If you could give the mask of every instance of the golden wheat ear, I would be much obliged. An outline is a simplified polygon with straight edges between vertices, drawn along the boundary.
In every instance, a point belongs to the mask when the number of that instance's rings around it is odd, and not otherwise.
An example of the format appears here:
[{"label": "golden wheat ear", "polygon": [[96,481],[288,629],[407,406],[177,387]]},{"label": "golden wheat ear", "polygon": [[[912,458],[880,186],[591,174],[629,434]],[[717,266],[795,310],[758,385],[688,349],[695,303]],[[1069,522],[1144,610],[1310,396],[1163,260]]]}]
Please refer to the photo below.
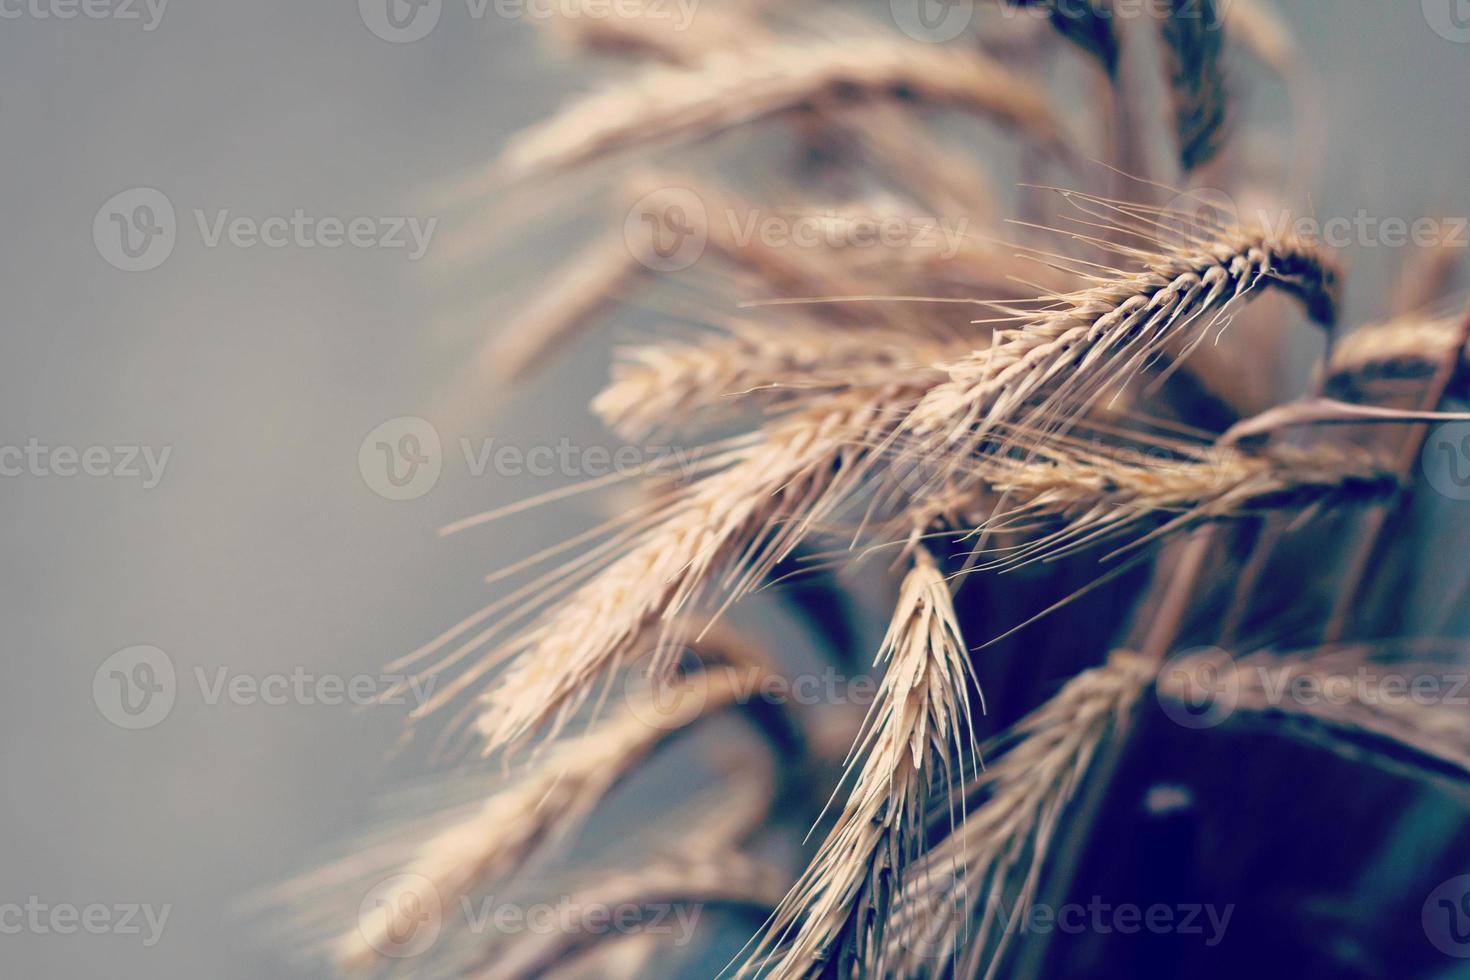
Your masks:
[{"label": "golden wheat ear", "polygon": [[876,663],[887,667],[867,722],[852,752],[849,777],[853,785],[833,828],[756,943],[745,974],[794,980],[827,971],[835,975],[884,975],[884,930],[895,880],[920,851],[930,784],[948,781],[979,763],[969,700],[973,677],[947,581],[926,550],[916,549]]},{"label": "golden wheat ear", "polygon": [[[991,347],[943,365],[951,380],[929,391],[915,410],[908,426],[916,435],[938,437],[919,441],[921,453],[947,452],[977,446],[999,425],[1010,424],[1044,428],[1048,419],[1070,419],[1135,374],[1141,365],[1173,345],[1180,357],[1215,324],[1227,322],[1232,309],[1261,287],[1275,287],[1301,297],[1313,317],[1330,324],[1336,317],[1337,272],[1329,257],[1315,244],[1295,236],[1251,227],[1192,230],[1187,244],[1155,252],[1124,248],[1144,264],[1141,271],[1108,277],[1087,290],[1059,297],[1050,309],[1023,319],[1017,327],[998,331]],[[1134,235],[1164,235],[1167,221],[1183,216],[1120,206],[1117,226]],[[1085,206],[1115,207],[1084,195],[1072,195]]]},{"label": "golden wheat ear", "polygon": [[1209,163],[1218,152],[1224,139],[1229,101],[1223,66],[1225,25],[1215,0],[1167,0],[1167,12],[1160,25],[1172,101],[1173,123],[1181,168],[1186,175]]}]

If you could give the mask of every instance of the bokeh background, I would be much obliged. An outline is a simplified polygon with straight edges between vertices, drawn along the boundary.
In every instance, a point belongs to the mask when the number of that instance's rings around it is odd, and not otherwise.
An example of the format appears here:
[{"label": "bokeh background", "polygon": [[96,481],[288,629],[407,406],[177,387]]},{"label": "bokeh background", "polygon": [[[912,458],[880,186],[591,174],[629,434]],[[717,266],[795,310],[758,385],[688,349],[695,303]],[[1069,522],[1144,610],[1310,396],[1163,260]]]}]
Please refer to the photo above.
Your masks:
[{"label": "bokeh background", "polygon": [[[454,519],[569,482],[564,476],[472,476],[457,453],[459,437],[514,445],[609,444],[584,407],[605,367],[600,348],[571,355],[524,395],[472,390],[471,411],[435,419],[446,444],[445,469],[431,492],[406,502],[375,494],[359,469],[358,448],[370,430],[398,416],[433,415],[496,323],[485,288],[507,277],[492,257],[470,274],[448,251],[469,216],[435,190],[491,160],[512,132],[540,118],[588,80],[585,68],[548,56],[535,24],[446,0],[437,29],[416,43],[387,43],[369,30],[357,3],[172,1],[151,31],[145,5],[138,20],[45,17],[64,4],[0,2],[0,215],[0,445],[171,447],[162,482],[146,489],[141,478],[21,474],[0,478],[4,682],[0,689],[0,902],[171,904],[173,909],[156,946],[125,935],[0,934],[0,971],[5,977],[254,980],[315,975],[239,917],[241,898],[293,873],[372,820],[375,800],[413,774],[393,753],[404,709],[315,704],[206,703],[194,674],[369,676],[485,600],[484,574],[561,537],[568,522],[585,522],[588,505],[575,502],[444,540],[434,530]],[[1282,4],[1320,81],[1320,170],[1306,190],[1318,215],[1470,215],[1470,127],[1464,126],[1470,39],[1447,14],[1470,12],[1461,1]],[[235,215],[410,216],[442,222],[421,261],[395,249],[207,248],[194,224],[194,209]],[[128,273],[110,265],[93,240],[94,217],[112,196],[137,186],[161,190],[178,212],[177,246],[157,269]],[[108,656],[139,644],[164,650],[178,674],[178,696],[166,719],[139,731],[116,726],[94,700],[94,676]],[[1350,249],[1349,323],[1371,317],[1402,253]]]}]

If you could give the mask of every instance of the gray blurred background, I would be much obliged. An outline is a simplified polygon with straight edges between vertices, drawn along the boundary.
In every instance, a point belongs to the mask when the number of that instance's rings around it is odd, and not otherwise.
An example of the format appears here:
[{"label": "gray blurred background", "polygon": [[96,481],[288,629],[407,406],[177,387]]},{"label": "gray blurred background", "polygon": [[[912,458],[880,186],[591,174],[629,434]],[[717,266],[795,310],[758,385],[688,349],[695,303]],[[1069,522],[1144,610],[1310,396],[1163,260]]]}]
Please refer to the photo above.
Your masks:
[{"label": "gray blurred background", "polygon": [[[586,505],[574,503],[459,537],[435,538],[441,524],[570,480],[470,475],[456,447],[460,436],[519,446],[608,443],[584,409],[603,367],[599,351],[572,357],[494,417],[435,419],[446,443],[444,471],[431,491],[409,502],[384,499],[359,471],[359,447],[372,429],[398,416],[431,415],[494,324],[479,314],[476,275],[445,261],[445,244],[465,217],[432,190],[492,159],[509,133],[543,116],[586,78],[545,55],[536,26],[447,0],[437,29],[416,43],[389,43],[372,34],[354,2],[172,0],[152,31],[146,5],[137,20],[39,17],[58,8],[44,0],[3,0],[0,24],[0,159],[5,232],[0,241],[0,446],[106,447],[113,465],[126,461],[114,447],[170,448],[162,478],[68,475],[29,467],[1,478],[5,673],[0,695],[0,903],[172,906],[158,943],[139,935],[0,933],[0,975],[19,978],[283,978],[309,975],[234,917],[241,896],[293,873],[371,820],[374,802],[404,774],[383,761],[400,734],[403,709],[205,697],[195,676],[370,676],[486,599],[482,576],[586,521]],[[1470,214],[1470,130],[1464,124],[1470,45],[1448,13],[1470,14],[1461,0],[1287,4],[1285,12],[1324,81],[1322,170],[1309,201],[1320,216]],[[205,247],[193,211],[234,216],[439,217],[442,225],[420,262],[387,248]],[[138,186],[160,190],[177,211],[177,243],[151,271],[120,271],[94,242],[94,217],[113,196]],[[177,675],[172,710],[151,726],[133,731],[108,720],[106,659],[139,644],[163,650]],[[1354,248],[1348,322],[1371,317],[1403,250]],[[124,222],[149,217],[125,198]],[[124,657],[121,676],[146,681]]]}]

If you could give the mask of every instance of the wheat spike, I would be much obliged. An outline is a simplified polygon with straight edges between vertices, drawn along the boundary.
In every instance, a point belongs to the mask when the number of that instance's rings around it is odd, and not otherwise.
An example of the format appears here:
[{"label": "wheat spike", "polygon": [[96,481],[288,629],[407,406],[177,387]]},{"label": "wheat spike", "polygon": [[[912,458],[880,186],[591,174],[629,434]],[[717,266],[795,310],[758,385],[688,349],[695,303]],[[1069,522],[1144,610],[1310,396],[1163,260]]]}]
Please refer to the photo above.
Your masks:
[{"label": "wheat spike", "polygon": [[1066,811],[1098,751],[1150,682],[1153,669],[1138,656],[1115,652],[1106,665],[1076,675],[1051,700],[1020,722],[996,748],[1009,747],[972,785],[987,796],[983,804],[968,813],[962,825],[911,867],[903,878],[900,903],[895,910],[889,948],[896,962],[895,977],[928,977],[931,965],[960,960],[959,975],[994,977],[1012,934],[1002,919],[1027,906],[1044,867],[1050,845],[1062,828]]},{"label": "wheat spike", "polygon": [[915,410],[909,426],[918,434],[938,434],[951,443],[967,438],[976,445],[994,425],[1005,422],[1036,424],[1040,419],[1065,415],[1089,404],[1098,394],[1127,380],[1142,363],[1195,326],[1194,337],[1229,314],[1233,306],[1260,286],[1273,286],[1302,297],[1314,318],[1329,325],[1336,316],[1336,271],[1318,247],[1290,235],[1275,235],[1260,228],[1212,232],[1193,247],[1144,255],[1144,270],[1107,279],[1086,290],[1061,297],[1051,308],[1012,329],[998,331],[990,347],[944,365],[952,380],[930,391]]},{"label": "wheat spike", "polygon": [[1457,342],[1458,318],[1434,318],[1413,315],[1363,327],[1348,334],[1335,347],[1327,367],[1329,381],[1334,384],[1361,383],[1382,379],[1421,378],[1432,374]]},{"label": "wheat spike", "polygon": [[1283,655],[1261,653],[1237,659],[1223,657],[1217,652],[1173,660],[1159,680],[1160,692],[1169,698],[1197,700],[1200,691],[1194,690],[1199,665],[1210,664],[1210,695],[1224,710],[1250,712],[1281,723],[1287,731],[1354,758],[1375,753],[1388,763],[1446,769],[1460,779],[1470,779],[1470,715],[1459,701],[1462,684],[1447,665],[1401,661],[1372,661],[1363,650],[1325,649]]},{"label": "wheat spike", "polygon": [[1047,149],[1060,150],[1064,143],[1061,126],[1038,88],[975,52],[929,44],[863,38],[800,44],[783,43],[709,56],[693,70],[655,66],[617,86],[575,102],[551,120],[521,134],[506,151],[501,161],[507,173],[515,177],[543,176],[616,150],[672,138],[699,139],[729,128],[814,103],[901,98],[925,104],[971,110],[1017,129]]},{"label": "wheat spike", "polygon": [[623,555],[547,615],[544,621],[490,660],[515,655],[515,661],[488,693],[479,724],[488,752],[516,740],[553,717],[558,725],[587,698],[595,678],[633,653],[635,646],[653,630],[656,668],[680,620],[708,588],[719,570],[731,565],[723,580],[731,601],[754,586],[861,477],[871,444],[896,420],[901,388],[836,395],[768,425],[755,439],[744,440],[711,464],[722,467],[669,501],[652,526],[639,533]]},{"label": "wheat spike", "polygon": [[593,400],[593,410],[609,427],[631,440],[673,423],[686,429],[693,417],[715,417],[751,404],[772,405],[789,399],[854,389],[883,387],[896,372],[921,374],[929,363],[940,358],[943,345],[910,335],[878,330],[839,330],[797,322],[778,326],[739,322],[730,325],[726,334],[696,342],[670,342],[622,349],[610,384]]},{"label": "wheat spike", "polygon": [[776,980],[828,975],[880,975],[883,946],[882,931],[896,878],[919,849],[928,786],[941,774],[947,782],[954,774],[952,766],[977,757],[968,693],[972,675],[948,583],[926,550],[916,549],[912,570],[906,576],[876,663],[888,666],[851,762],[853,788],[832,831],[777,912],[750,963],[751,969]]},{"label": "wheat spike", "polygon": [[[418,848],[417,856],[404,867],[405,881],[376,910],[361,917],[357,929],[342,938],[337,945],[339,962],[358,968],[373,964],[386,939],[406,925],[403,917],[422,907],[444,907],[477,888],[510,876],[549,844],[562,839],[579,827],[608,791],[664,741],[697,720],[732,703],[740,688],[731,672],[720,669],[700,676],[698,696],[663,697],[657,705],[631,705],[585,734],[554,744],[544,758],[506,789],[491,796],[476,814],[435,834]],[[432,897],[417,893],[428,887],[438,892]]]}]

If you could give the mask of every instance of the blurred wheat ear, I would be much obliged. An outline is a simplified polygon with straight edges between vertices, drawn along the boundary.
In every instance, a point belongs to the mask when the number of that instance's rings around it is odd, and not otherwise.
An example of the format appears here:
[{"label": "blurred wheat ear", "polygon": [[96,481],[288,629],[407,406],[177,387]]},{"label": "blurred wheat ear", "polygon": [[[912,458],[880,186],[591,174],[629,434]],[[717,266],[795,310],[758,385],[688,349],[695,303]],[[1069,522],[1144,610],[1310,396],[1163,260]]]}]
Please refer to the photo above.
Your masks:
[{"label": "blurred wheat ear", "polygon": [[[962,34],[939,44],[836,6],[711,0],[679,27],[656,2],[622,4],[610,20],[561,7],[550,28],[573,51],[626,60],[614,79],[513,140],[492,170],[499,189],[533,188],[589,239],[491,343],[484,378],[519,386],[610,315],[643,314],[644,334],[618,351],[611,381],[590,407],[619,439],[667,440],[691,450],[679,472],[656,464],[546,496],[610,490],[605,522],[504,570],[525,580],[395,665],[444,680],[416,724],[442,719],[441,743],[465,738],[493,763],[445,781],[429,811],[283,893],[310,921],[303,941],[348,973],[499,978],[716,974],[722,965],[647,928],[660,909],[710,910],[701,941],[738,936],[726,974],[777,978],[1095,976],[1111,956],[1120,975],[1236,976],[1243,971],[1363,972],[1382,948],[1416,967],[1433,955],[1384,924],[1285,958],[1256,931],[1224,951],[1096,936],[1068,948],[1014,926],[1016,910],[1059,906],[1083,888],[1149,897],[1108,853],[1140,851],[1182,900],[1250,901],[1234,871],[1270,862],[1269,835],[1362,821],[1360,842],[1392,839],[1399,814],[1343,802],[1447,791],[1468,799],[1470,713],[1449,704],[1391,701],[1385,671],[1444,680],[1464,660],[1439,623],[1410,622],[1388,635],[1377,617],[1433,548],[1405,517],[1428,504],[1417,476],[1429,422],[1459,418],[1470,321],[1443,292],[1456,271],[1444,248],[1410,261],[1380,320],[1343,337],[1340,260],[1291,221],[1244,221],[1233,199],[1284,198],[1243,167],[1242,138],[1298,159],[1311,119],[1262,132],[1237,96],[1263,64],[1299,93],[1309,73],[1301,49],[1266,0],[1169,2],[1140,23],[1104,0],[985,3]],[[637,909],[625,928],[486,934],[456,912],[475,900],[533,901],[555,895],[583,905]],[[1367,844],[1311,881],[1282,881],[1287,900],[1238,928],[1302,933],[1374,855]],[[1190,847],[1101,836],[1130,825],[1139,774],[1159,779],[1200,836]],[[1399,868],[1409,898],[1455,872],[1463,813],[1431,840],[1444,866]],[[815,676],[847,676],[871,663],[872,697],[780,698]],[[1309,781],[1344,759],[1312,814],[1274,809],[1278,780]],[[1323,349],[1310,390],[1272,388],[1283,349]],[[1283,684],[1336,682],[1369,673],[1331,705],[1281,702]],[[704,251],[673,272],[646,257],[693,234]],[[1264,824],[1248,832],[1204,807],[1256,806]],[[398,956],[429,908],[445,910],[425,948]],[[1232,717],[1221,727],[1166,722],[1203,707]],[[464,519],[457,532],[523,512],[530,503]],[[1019,172],[1025,188],[998,195],[996,172]],[[877,609],[888,625],[875,636],[853,612]],[[1420,575],[1413,590],[1450,590],[1451,582]],[[589,216],[586,197],[615,204]]]}]

